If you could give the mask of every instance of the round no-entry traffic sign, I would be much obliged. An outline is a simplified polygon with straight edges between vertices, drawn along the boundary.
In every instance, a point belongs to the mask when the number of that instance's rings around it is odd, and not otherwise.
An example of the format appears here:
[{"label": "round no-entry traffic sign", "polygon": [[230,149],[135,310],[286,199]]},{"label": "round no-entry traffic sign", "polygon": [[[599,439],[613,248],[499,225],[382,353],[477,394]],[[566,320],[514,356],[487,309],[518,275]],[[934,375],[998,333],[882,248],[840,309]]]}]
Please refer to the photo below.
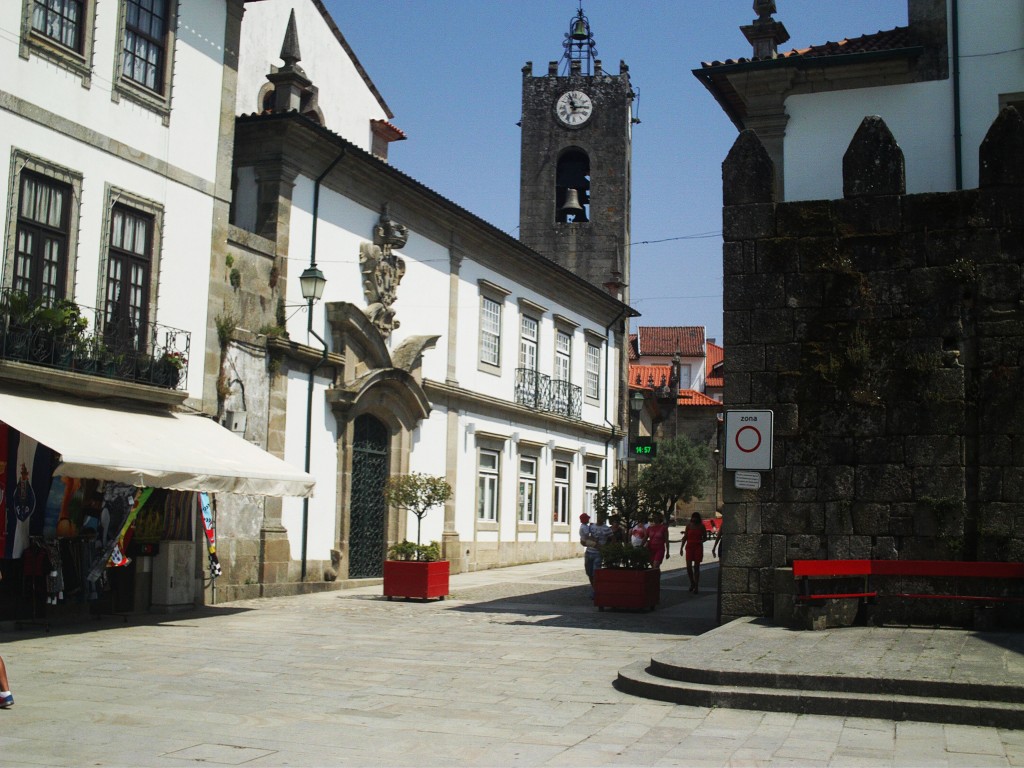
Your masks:
[{"label": "round no-entry traffic sign", "polygon": [[736,434],[735,439],[736,445],[739,450],[745,453],[751,453],[757,450],[763,442],[762,434],[756,426],[746,425],[739,428]]},{"label": "round no-entry traffic sign", "polygon": [[768,470],[772,468],[772,438],[773,412],[769,410],[753,411],[736,411],[725,412],[725,445],[724,468],[728,470]]}]

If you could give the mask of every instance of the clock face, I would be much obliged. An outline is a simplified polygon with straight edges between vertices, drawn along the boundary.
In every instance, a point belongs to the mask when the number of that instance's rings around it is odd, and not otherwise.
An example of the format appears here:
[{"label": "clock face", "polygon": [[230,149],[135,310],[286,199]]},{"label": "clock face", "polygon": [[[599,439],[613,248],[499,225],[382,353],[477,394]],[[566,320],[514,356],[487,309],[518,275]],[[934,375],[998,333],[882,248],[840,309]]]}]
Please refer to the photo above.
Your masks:
[{"label": "clock face", "polygon": [[555,103],[555,113],[560,122],[569,127],[577,127],[583,125],[591,116],[593,112],[593,104],[591,98],[581,90],[571,90],[562,94]]}]

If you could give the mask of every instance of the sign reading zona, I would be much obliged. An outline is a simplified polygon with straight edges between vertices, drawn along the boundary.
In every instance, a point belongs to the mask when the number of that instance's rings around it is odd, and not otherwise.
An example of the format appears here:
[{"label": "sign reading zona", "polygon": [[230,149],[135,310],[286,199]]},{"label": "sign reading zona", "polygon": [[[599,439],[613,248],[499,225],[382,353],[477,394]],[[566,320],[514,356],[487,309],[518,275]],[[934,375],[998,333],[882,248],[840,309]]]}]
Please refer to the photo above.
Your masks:
[{"label": "sign reading zona", "polygon": [[724,469],[729,470],[768,470],[772,469],[773,412],[769,410],[749,411],[732,410],[725,413],[725,446]]}]

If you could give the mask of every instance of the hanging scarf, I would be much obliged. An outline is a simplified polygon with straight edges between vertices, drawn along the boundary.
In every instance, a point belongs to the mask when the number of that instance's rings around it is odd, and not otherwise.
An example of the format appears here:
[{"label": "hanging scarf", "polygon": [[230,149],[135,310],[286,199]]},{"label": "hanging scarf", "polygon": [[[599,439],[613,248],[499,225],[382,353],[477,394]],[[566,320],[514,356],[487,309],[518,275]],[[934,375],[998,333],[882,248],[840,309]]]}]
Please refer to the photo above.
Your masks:
[{"label": "hanging scarf", "polygon": [[209,494],[205,492],[199,492],[202,521],[207,540],[207,548],[209,557],[210,575],[213,580],[221,575],[221,567],[216,553],[215,528],[213,502]]},{"label": "hanging scarf", "polygon": [[[105,519],[101,526],[103,533],[102,540],[107,543],[102,553],[93,563],[92,567],[86,578],[92,583],[99,580],[105,568],[126,565],[129,561],[122,548],[124,536],[133,522],[139,510],[152,493],[152,488],[144,488],[137,495],[132,487],[108,482],[104,489],[104,507],[101,519]],[[127,504],[132,504],[126,515],[120,508]],[[111,535],[110,526],[117,526],[117,535]]]}]

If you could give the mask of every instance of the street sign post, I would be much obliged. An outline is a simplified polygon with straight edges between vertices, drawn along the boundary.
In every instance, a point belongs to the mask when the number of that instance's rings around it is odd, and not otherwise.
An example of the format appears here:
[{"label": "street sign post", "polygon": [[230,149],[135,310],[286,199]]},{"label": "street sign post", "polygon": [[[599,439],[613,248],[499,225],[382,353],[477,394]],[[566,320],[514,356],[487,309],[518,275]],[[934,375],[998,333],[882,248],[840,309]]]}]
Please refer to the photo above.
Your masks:
[{"label": "street sign post", "polygon": [[773,412],[769,410],[748,411],[732,410],[725,413],[725,448],[724,469],[729,470],[753,470],[760,471],[772,469],[773,419]]}]

